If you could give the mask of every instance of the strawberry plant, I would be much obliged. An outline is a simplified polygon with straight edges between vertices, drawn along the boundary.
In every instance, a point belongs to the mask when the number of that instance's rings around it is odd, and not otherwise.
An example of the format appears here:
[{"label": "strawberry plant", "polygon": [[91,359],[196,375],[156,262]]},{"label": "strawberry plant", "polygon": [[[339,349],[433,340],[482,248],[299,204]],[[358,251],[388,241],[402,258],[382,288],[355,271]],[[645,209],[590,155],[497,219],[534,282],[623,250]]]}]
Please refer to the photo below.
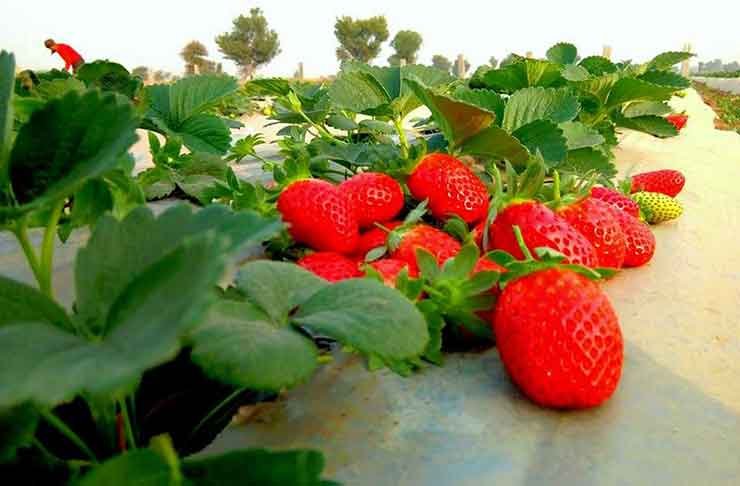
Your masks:
[{"label": "strawberry plant", "polygon": [[[38,288],[0,276],[0,352],[9,359],[0,372],[0,430],[4,431],[0,460],[5,477],[24,477],[32,482],[111,484],[119,478],[134,482],[152,476],[168,478],[171,483],[209,484],[228,480],[264,484],[330,484],[320,479],[323,462],[319,453],[308,451],[269,452],[261,450],[236,451],[220,456],[192,460],[186,456],[203,448],[227,425],[236,408],[307,380],[320,364],[316,340],[328,338],[389,367],[422,355],[429,339],[426,321],[416,307],[398,292],[370,279],[351,279],[333,285],[290,263],[260,261],[248,263],[238,271],[234,284],[222,289],[227,271],[246,253],[283,230],[278,219],[212,205],[195,212],[184,204],[172,207],[157,217],[144,206],[125,211],[111,188],[111,207],[99,204],[112,172],[130,173],[125,153],[133,141],[138,119],[129,100],[116,94],[90,90],[49,100],[15,130],[12,116],[14,58],[0,53],[0,226],[16,236],[37,281]],[[67,308],[55,299],[52,278],[54,239],[66,217],[77,226],[91,226],[91,237],[76,255],[74,278],[74,306]],[[28,230],[38,226],[44,231],[40,251],[33,247]]]}]

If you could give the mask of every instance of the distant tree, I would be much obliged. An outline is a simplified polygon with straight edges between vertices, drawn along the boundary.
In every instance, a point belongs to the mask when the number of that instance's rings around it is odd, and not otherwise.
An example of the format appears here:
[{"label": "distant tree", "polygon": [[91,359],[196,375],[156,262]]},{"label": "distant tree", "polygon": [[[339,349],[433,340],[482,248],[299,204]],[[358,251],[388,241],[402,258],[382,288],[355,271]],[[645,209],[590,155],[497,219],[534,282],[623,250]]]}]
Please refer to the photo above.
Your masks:
[{"label": "distant tree", "polygon": [[132,75],[136,77],[138,77],[143,80],[147,80],[149,76],[149,68],[145,66],[138,66],[132,70]]},{"label": "distant tree", "polygon": [[205,65],[209,62],[207,59],[208,51],[205,45],[197,40],[193,40],[186,44],[180,54],[186,64],[186,71],[192,70],[187,66],[197,66],[202,72]]},{"label": "distant tree", "polygon": [[446,72],[451,72],[453,64],[449,59],[442,55],[437,54],[432,57],[432,65],[436,68]]},{"label": "distant tree", "polygon": [[268,63],[281,52],[278,34],[275,30],[270,29],[267,21],[260,8],[251,8],[249,16],[241,15],[233,20],[233,26],[231,31],[220,35],[215,40],[224,56],[237,64],[245,78],[251,78],[258,68]]},{"label": "distant tree", "polygon": [[340,61],[349,60],[355,60],[367,63],[379,55],[382,43],[388,39],[389,33],[385,16],[377,16],[365,19],[354,19],[348,16],[344,16],[336,20],[334,32],[340,45],[336,50],[336,56]]},{"label": "distant tree", "polygon": [[422,38],[420,34],[414,31],[408,30],[402,30],[397,33],[391,42],[391,46],[395,49],[396,52],[388,58],[389,64],[392,65],[399,65],[401,58],[405,60],[407,64],[415,64],[417,54],[422,44]]},{"label": "distant tree", "polygon": [[152,77],[155,82],[160,83],[164,82],[172,78],[172,74],[162,70],[158,70],[154,72]]},{"label": "distant tree", "polygon": [[489,63],[491,66],[491,67],[495,69],[498,65],[498,60],[495,56],[491,56],[489,59]]}]

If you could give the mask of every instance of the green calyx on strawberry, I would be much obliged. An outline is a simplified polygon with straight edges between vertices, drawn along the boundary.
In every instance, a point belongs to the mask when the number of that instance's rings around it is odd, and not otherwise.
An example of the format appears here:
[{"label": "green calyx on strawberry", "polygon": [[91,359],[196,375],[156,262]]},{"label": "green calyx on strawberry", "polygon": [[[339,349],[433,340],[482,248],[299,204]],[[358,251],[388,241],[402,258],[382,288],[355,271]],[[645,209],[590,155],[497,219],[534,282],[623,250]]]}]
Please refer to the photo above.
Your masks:
[{"label": "green calyx on strawberry", "polygon": [[473,244],[466,244],[454,258],[450,258],[440,266],[434,256],[421,247],[417,251],[417,259],[419,264],[421,277],[424,282],[423,290],[435,305],[438,311],[448,323],[462,326],[475,335],[490,340],[491,332],[490,323],[482,319],[478,314],[492,309],[496,299],[491,291],[496,285],[499,279],[500,271],[492,271],[500,268],[494,263],[476,272],[480,257],[478,248]]},{"label": "green calyx on strawberry", "polygon": [[534,260],[518,228],[514,228],[516,238],[526,256],[525,261],[518,261],[509,255],[501,252],[494,255],[508,270],[501,277],[502,292],[497,303],[493,326],[499,353],[509,376],[525,395],[539,405],[552,408],[580,409],[599,405],[611,397],[618,385],[622,373],[624,344],[617,316],[607,297],[594,280],[602,277],[601,273],[588,268],[561,263],[564,257],[547,248],[537,249],[541,260]]},{"label": "green calyx on strawberry", "polygon": [[427,201],[423,201],[407,215],[403,223],[391,230],[379,224],[376,226],[388,231],[385,245],[375,248],[367,253],[365,260],[370,262],[378,259],[387,254],[392,258],[403,261],[407,263],[411,274],[419,270],[416,255],[416,249],[422,248],[434,255],[438,262],[442,264],[448,259],[456,255],[460,249],[461,245],[454,237],[439,229],[421,222],[421,218],[426,213]]}]

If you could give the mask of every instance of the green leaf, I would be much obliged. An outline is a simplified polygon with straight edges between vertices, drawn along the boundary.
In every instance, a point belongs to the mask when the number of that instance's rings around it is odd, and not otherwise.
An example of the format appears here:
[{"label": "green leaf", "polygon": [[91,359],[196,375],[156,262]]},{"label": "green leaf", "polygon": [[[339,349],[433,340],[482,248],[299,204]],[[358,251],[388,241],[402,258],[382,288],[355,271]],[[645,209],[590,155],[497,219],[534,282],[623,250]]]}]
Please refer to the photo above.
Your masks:
[{"label": "green leaf", "polygon": [[618,126],[644,132],[662,138],[672,137],[678,135],[678,131],[674,125],[669,122],[664,118],[659,116],[648,115],[630,118],[620,118],[616,120]]},{"label": "green leaf", "polygon": [[639,79],[654,84],[662,86],[669,86],[675,88],[676,90],[690,87],[691,83],[689,79],[682,76],[680,74],[669,71],[655,70],[650,70],[639,76]]},{"label": "green leaf", "polygon": [[620,79],[614,84],[608,97],[606,103],[608,107],[612,108],[631,101],[662,101],[668,99],[676,90],[676,88],[656,85],[639,79],[627,77]]},{"label": "green leaf", "polygon": [[423,355],[423,358],[439,366],[443,365],[444,359],[443,354],[441,350],[442,346],[442,331],[445,326],[445,322],[440,313],[437,307],[431,300],[425,299],[417,304],[417,307],[424,316],[427,323],[430,339]]},{"label": "green leaf", "polygon": [[516,138],[533,154],[540,153],[549,166],[556,165],[563,161],[566,155],[567,149],[566,139],[563,135],[563,131],[552,121],[540,119],[531,122],[516,129],[512,134]]},{"label": "green leaf", "polygon": [[562,76],[569,81],[583,81],[589,79],[591,76],[588,70],[581,66],[576,65],[572,64],[567,64],[561,71]]},{"label": "green leaf", "polygon": [[223,154],[228,150],[230,143],[230,132],[228,126],[220,117],[204,113],[237,89],[237,83],[232,77],[220,75],[203,75],[184,78],[171,85],[155,85],[146,87],[145,94],[150,107],[143,124],[145,128],[152,129],[167,135],[180,137],[188,148],[195,151]]},{"label": "green leaf", "polygon": [[143,190],[146,200],[155,200],[164,198],[170,195],[176,188],[175,183],[169,170],[159,167],[155,167],[142,172],[137,176],[136,180]]},{"label": "green leaf", "polygon": [[14,116],[13,111],[13,98],[15,79],[15,59],[13,55],[3,50],[0,53],[0,198],[5,188],[5,184],[7,181],[7,162],[11,149],[12,142],[11,137]]},{"label": "green leaf", "polygon": [[667,69],[683,61],[695,56],[695,54],[688,52],[669,51],[660,54],[655,57],[647,64],[649,68],[658,69]]},{"label": "green leaf", "polygon": [[617,71],[617,67],[607,58],[600,56],[590,56],[581,60],[578,65],[586,69],[592,76],[601,76],[605,74],[615,73]]},{"label": "green leaf", "polygon": [[24,447],[30,444],[34,437],[39,417],[34,407],[29,404],[23,404],[10,408],[0,409],[0,464],[10,462],[15,458],[17,449]]},{"label": "green leaf", "polygon": [[525,146],[516,138],[497,126],[490,126],[467,140],[461,147],[461,152],[467,154],[482,157],[488,157],[498,160],[507,160],[513,165],[519,168],[523,167],[529,158],[529,152]]},{"label": "green leaf", "polygon": [[645,102],[637,102],[631,103],[624,109],[623,114],[625,117],[630,118],[638,117],[648,115],[662,116],[672,112],[672,108],[667,103],[663,102],[643,101]]},{"label": "green leaf", "polygon": [[302,304],[317,292],[327,286],[328,282],[318,277],[312,273],[294,264],[282,262],[262,261],[255,261],[247,264],[240,270],[236,278],[238,287],[248,296],[249,300],[265,312],[273,323],[287,324],[289,314],[298,306]]},{"label": "green leaf", "polygon": [[0,327],[11,323],[34,322],[46,322],[63,329],[72,330],[72,325],[64,309],[39,291],[34,288],[0,275]]},{"label": "green leaf", "polygon": [[193,347],[192,360],[214,379],[237,386],[258,390],[271,390],[276,391],[293,386],[308,379],[316,369],[318,353],[312,341],[289,327],[277,325],[270,317],[252,304],[223,300],[213,307],[207,319],[192,332],[190,337]]},{"label": "green leaf", "polygon": [[398,292],[370,279],[352,279],[343,281],[321,289],[300,306],[292,321],[306,327],[312,331],[330,337],[363,353],[376,355],[384,360],[403,360],[418,356],[424,351],[430,337],[425,320],[416,307]]},{"label": "green leaf", "polygon": [[612,179],[617,173],[615,166],[611,161],[603,152],[588,147],[568,152],[566,161],[557,169],[562,172],[569,172],[577,174],[584,175],[595,172],[607,180]]},{"label": "green leaf", "polygon": [[105,181],[101,178],[87,181],[73,196],[72,207],[70,215],[60,224],[59,231],[60,238],[64,243],[74,229],[94,224],[102,215],[113,208],[113,198]]},{"label": "green leaf", "polygon": [[176,136],[182,139],[183,144],[192,151],[216,154],[224,154],[229,148],[231,144],[231,133],[227,124],[220,118],[216,116],[207,114],[196,114],[186,120],[175,129],[167,131],[167,134]]},{"label": "green leaf", "polygon": [[571,64],[575,62],[578,54],[577,49],[573,44],[567,43],[558,43],[549,48],[546,54],[547,59],[552,62],[565,65],[566,64]]},{"label": "green leaf", "polygon": [[574,119],[577,115],[580,108],[577,98],[564,89],[549,89],[538,87],[519,90],[510,97],[505,110],[502,127],[508,131],[512,132],[522,126],[537,120],[549,120],[557,124]]},{"label": "green leaf", "polygon": [[74,78],[68,78],[66,79],[56,79],[48,81],[42,81],[35,89],[37,95],[45,100],[62,97],[71,91],[76,91],[80,92],[85,90],[85,84],[79,80]]},{"label": "green leaf", "polygon": [[250,449],[230,452],[222,455],[195,459],[187,459],[183,464],[183,473],[193,486],[243,486],[247,485],[272,486],[339,486],[335,483],[321,480],[321,474],[324,468],[324,459],[320,452],[308,450],[298,450],[275,452],[259,449]]},{"label": "green leaf", "polygon": [[206,75],[190,76],[181,79],[169,86],[169,93],[168,120],[177,123],[181,123],[198,114],[202,113],[236,91],[238,87],[236,79],[230,76],[211,74]]},{"label": "green leaf", "polygon": [[113,206],[112,213],[115,218],[122,219],[129,214],[132,210],[146,202],[145,196],[141,187],[137,184],[135,179],[127,172],[120,169],[116,169],[105,174],[104,178],[113,199]]},{"label": "green leaf", "polygon": [[159,454],[150,449],[140,449],[123,453],[94,468],[77,483],[78,486],[126,486],[134,484],[144,486],[178,486],[180,482],[177,474],[173,472],[170,464]]},{"label": "green leaf", "polygon": [[99,60],[89,63],[85,63],[77,70],[76,77],[83,82],[89,87],[119,93],[131,99],[135,98],[143,85],[142,81],[137,77],[133,76],[120,64],[108,61]]},{"label": "green leaf", "polygon": [[250,95],[285,96],[290,92],[291,88],[290,82],[284,78],[264,78],[249,81],[244,87],[245,92]]},{"label": "green leaf", "polygon": [[22,127],[17,136],[10,158],[10,177],[17,200],[26,205],[20,210],[27,211],[71,195],[88,180],[101,175],[117,166],[121,156],[136,140],[135,132],[136,120],[130,103],[115,95],[91,91],[81,95],[74,91],[59,99],[52,100],[33,114],[30,122]]},{"label": "green leaf", "polygon": [[582,81],[570,82],[574,87],[580,91],[588,94],[592,96],[601,103],[605,103],[613,87],[619,78],[619,74],[608,73]]},{"label": "green leaf", "polygon": [[454,99],[449,96],[436,93],[429,88],[409,78],[406,82],[420,100],[430,109],[433,119],[451,146],[455,147],[492,124],[495,118],[494,112],[482,108],[466,102]]},{"label": "green leaf", "polygon": [[203,174],[196,174],[183,177],[177,180],[176,185],[188,196],[198,201],[201,205],[206,205],[212,203],[218,192],[218,184],[223,182],[223,178],[219,178]]},{"label": "green leaf", "polygon": [[76,306],[80,319],[95,328],[109,310],[113,302],[124,289],[152,264],[187,240],[208,232],[216,232],[228,238],[228,246],[222,250],[228,255],[248,245],[256,245],[276,235],[283,226],[275,219],[262,217],[252,212],[234,213],[223,206],[213,205],[194,213],[188,205],[183,204],[170,208],[156,219],[148,208],[138,208],[130,213],[122,222],[110,217],[103,217],[98,223],[86,246],[79,250],[75,266]]},{"label": "green leaf", "polygon": [[522,58],[499,69],[494,69],[490,70],[483,75],[482,81],[488,88],[507,93],[513,93],[524,88],[531,87],[546,87],[551,86],[562,80],[560,72],[560,66],[554,63],[548,61]]},{"label": "green leaf", "polygon": [[331,100],[338,108],[352,111],[357,113],[361,113],[371,109],[380,107],[391,102],[391,97],[376,78],[372,75],[363,71],[352,71],[348,72],[342,71],[329,88],[329,96]]},{"label": "green leaf", "polygon": [[606,140],[598,131],[579,122],[564,122],[559,125],[566,140],[568,150],[574,150],[586,147],[591,147],[603,144]]},{"label": "green leaf", "polygon": [[343,115],[335,114],[327,117],[326,123],[330,126],[337,129],[346,131],[358,129],[357,123],[351,119]]},{"label": "green leaf", "polygon": [[367,119],[360,121],[359,126],[371,132],[382,134],[395,134],[395,128],[391,125],[385,122],[378,120],[370,119]]},{"label": "green leaf", "polygon": [[101,339],[91,341],[75,336],[50,325],[38,323],[15,324],[0,327],[0,352],[6,358],[0,372],[0,407],[12,406],[28,401],[51,406],[70,399],[81,393],[100,395],[127,392],[139,381],[143,372],[174,357],[180,349],[182,338],[204,314],[211,299],[211,289],[219,282],[224,270],[224,240],[208,234],[184,243],[139,274],[117,297],[102,320]]},{"label": "green leaf", "polygon": [[482,89],[471,89],[461,85],[456,88],[452,93],[452,97],[472,105],[477,106],[496,115],[495,121],[497,125],[500,125],[503,118],[505,103],[502,97],[493,91]]}]

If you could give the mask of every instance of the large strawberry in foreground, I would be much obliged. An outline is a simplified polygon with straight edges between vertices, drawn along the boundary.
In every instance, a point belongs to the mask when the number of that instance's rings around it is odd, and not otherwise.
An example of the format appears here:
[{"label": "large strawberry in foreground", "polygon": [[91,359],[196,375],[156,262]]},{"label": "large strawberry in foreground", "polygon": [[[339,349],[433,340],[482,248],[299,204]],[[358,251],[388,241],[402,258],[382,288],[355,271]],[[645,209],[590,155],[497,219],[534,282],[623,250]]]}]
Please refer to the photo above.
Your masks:
[{"label": "large strawberry in foreground", "polygon": [[359,231],[354,206],[348,197],[336,186],[326,181],[315,179],[304,179],[289,184],[281,193],[277,202],[277,208],[288,227],[290,234],[297,242],[305,244],[316,250],[337,252],[346,254],[354,251],[358,243]]},{"label": "large strawberry in foreground", "polygon": [[392,219],[398,215],[404,204],[403,190],[398,182],[387,174],[371,172],[366,172],[358,174],[343,182],[339,187],[349,198],[354,205],[358,223],[361,228],[372,226],[375,222],[384,222]]},{"label": "large strawberry in foreground", "polygon": [[489,205],[489,196],[486,186],[470,168],[458,159],[450,155],[439,153],[432,153],[424,157],[415,167],[407,180],[407,184],[413,197],[420,201],[427,200],[430,213],[436,218],[442,220],[446,219],[453,215],[457,216],[467,223],[473,223],[485,219]]},{"label": "large strawberry in foreground", "polygon": [[498,349],[503,363],[510,377],[526,396],[542,407],[580,409],[599,405],[612,396],[620,380],[623,363],[623,339],[616,314],[607,297],[595,281],[586,276],[591,273],[585,268],[578,271],[560,265],[556,259],[535,263],[528,253],[527,260],[508,265],[508,272],[502,275],[504,287],[499,298],[493,325]]},{"label": "large strawberry in foreground", "polygon": [[631,177],[631,192],[634,193],[644,191],[661,193],[671,197],[674,197],[681,192],[685,184],[685,177],[680,171],[667,169],[637,174]]}]

